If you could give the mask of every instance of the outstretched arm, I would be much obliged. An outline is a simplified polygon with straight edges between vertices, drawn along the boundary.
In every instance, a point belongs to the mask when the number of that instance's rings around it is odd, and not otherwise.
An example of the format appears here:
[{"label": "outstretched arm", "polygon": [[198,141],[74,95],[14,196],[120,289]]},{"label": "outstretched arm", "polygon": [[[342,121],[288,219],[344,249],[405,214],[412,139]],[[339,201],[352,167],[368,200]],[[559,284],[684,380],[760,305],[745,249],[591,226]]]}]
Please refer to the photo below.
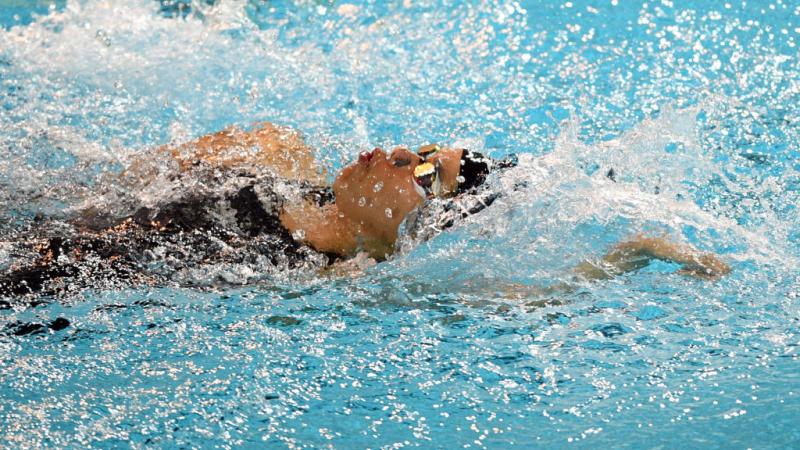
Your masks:
[{"label": "outstretched arm", "polygon": [[730,272],[730,267],[715,255],[711,253],[704,253],[689,245],[675,243],[659,237],[648,237],[640,235],[619,243],[598,262],[583,262],[574,269],[578,275],[587,279],[606,279],[620,274],[638,270],[648,265],[654,259],[677,263],[683,266],[679,273],[699,278],[712,280],[720,277]]}]

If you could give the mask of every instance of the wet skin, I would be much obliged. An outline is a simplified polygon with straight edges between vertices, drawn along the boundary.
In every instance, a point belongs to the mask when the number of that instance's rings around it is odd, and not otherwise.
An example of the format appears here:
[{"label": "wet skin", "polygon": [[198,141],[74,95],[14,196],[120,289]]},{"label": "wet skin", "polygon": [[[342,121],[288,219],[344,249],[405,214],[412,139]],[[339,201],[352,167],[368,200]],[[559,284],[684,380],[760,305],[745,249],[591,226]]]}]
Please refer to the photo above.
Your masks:
[{"label": "wet skin", "polygon": [[369,152],[360,154],[358,161],[344,168],[333,184],[337,207],[342,214],[373,232],[375,236],[387,241],[393,241],[396,237],[398,227],[406,215],[420,204],[424,199],[417,193],[413,176],[413,171],[420,162],[420,157],[405,149],[396,149],[389,154],[377,148]]},{"label": "wet skin", "polygon": [[[418,155],[404,148],[397,148],[388,154],[380,148],[359,155],[358,160],[344,168],[337,177],[333,185],[336,200],[334,204],[321,207],[310,205],[286,205],[281,216],[282,223],[292,232],[301,235],[301,240],[320,251],[337,253],[343,256],[351,256],[362,251],[379,260],[392,253],[400,224],[407,215],[425,200],[419,192],[413,177],[414,169],[423,161]],[[428,161],[440,161],[442,168],[440,175],[447,193],[455,191],[462,150],[444,149]]]}]

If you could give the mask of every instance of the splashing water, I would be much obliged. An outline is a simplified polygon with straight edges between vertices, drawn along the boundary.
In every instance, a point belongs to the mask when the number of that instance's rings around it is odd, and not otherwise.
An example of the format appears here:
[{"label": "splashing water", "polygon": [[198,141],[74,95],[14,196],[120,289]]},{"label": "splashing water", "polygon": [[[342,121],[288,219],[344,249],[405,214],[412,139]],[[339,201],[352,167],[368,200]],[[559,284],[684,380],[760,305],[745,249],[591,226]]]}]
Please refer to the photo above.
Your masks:
[{"label": "splashing water", "polygon": [[[6,2],[0,13],[0,270],[23,260],[3,236],[29,225],[37,213],[55,217],[91,203],[114,209],[124,197],[153,203],[183,189],[166,175],[138,187],[115,184],[116,175],[146,149],[238,125],[269,121],[302,130],[331,174],[368,148],[441,142],[462,145],[495,156],[518,153],[521,164],[488,182],[502,196],[489,208],[427,242],[408,242],[394,259],[374,266],[356,260],[364,275],[350,279],[252,273],[252,266],[208,268],[245,281],[267,277],[262,283],[218,291],[160,288],[96,291],[34,307],[2,310],[0,436],[3,447],[232,446],[348,447],[455,446],[677,446],[785,448],[797,446],[799,277],[800,108],[800,8],[790,2],[676,3],[457,1],[390,2],[128,1],[74,0],[63,2]],[[661,263],[613,280],[589,284],[572,283],[569,268],[635,233],[660,234],[721,254],[734,271],[715,284],[680,277],[672,264]],[[567,282],[571,290],[549,289]]]}]

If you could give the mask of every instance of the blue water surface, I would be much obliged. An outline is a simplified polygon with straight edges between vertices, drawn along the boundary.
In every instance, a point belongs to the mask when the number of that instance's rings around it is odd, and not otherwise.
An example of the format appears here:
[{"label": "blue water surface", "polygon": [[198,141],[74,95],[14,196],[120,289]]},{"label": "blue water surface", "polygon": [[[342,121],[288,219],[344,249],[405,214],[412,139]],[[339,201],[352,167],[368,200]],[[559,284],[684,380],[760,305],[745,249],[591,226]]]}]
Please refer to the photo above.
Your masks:
[{"label": "blue water surface", "polygon": [[[800,446],[800,333],[800,218],[797,210],[800,188],[800,5],[785,1],[388,1],[359,2],[82,0],[20,2],[0,2],[0,210],[2,229],[26,226],[36,213],[54,214],[89,198],[104,174],[118,172],[144,148],[266,120],[300,129],[331,174],[366,148],[439,142],[468,146],[495,156],[518,153],[523,161],[512,175],[519,183],[486,212],[361,274],[343,278],[295,273],[255,277],[239,286],[193,289],[176,286],[86,292],[67,299],[42,299],[40,306],[0,309],[0,431],[1,447],[144,448],[469,448],[791,448]],[[570,268],[636,233],[658,234],[717,253],[732,266],[732,274],[714,282],[683,277],[674,265],[662,262],[606,282],[580,283],[572,279]],[[18,336],[8,331],[18,323],[47,324],[60,317],[69,320],[66,328]],[[0,270],[12,264],[14,258],[0,247]]]}]

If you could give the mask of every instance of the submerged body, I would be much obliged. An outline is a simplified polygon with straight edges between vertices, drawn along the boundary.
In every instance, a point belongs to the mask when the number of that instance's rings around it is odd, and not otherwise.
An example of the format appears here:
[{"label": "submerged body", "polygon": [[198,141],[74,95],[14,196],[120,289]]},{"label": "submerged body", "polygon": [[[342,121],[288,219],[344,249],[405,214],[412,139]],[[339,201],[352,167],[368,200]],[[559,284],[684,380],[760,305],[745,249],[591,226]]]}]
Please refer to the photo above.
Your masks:
[{"label": "submerged body", "polygon": [[[166,155],[173,168],[173,182],[183,190],[176,196],[149,206],[137,205],[127,214],[116,217],[89,206],[67,222],[41,221],[17,238],[33,255],[0,277],[0,296],[13,297],[29,294],[57,294],[89,287],[115,287],[133,283],[165,284],[172,281],[176,272],[191,272],[195,267],[235,263],[261,267],[269,266],[281,271],[300,268],[317,269],[363,254],[379,261],[394,253],[400,225],[430,197],[457,199],[461,205],[436,221],[435,232],[453,225],[454,221],[491,205],[497,195],[479,188],[492,168],[508,167],[468,150],[434,147],[417,154],[400,147],[388,154],[379,148],[360,155],[358,161],[344,168],[330,187],[325,185],[325,172],[314,163],[313,153],[296,131],[265,123],[251,131],[231,129],[175,147],[163,147],[154,151],[158,157]],[[658,238],[638,236],[616,246],[598,262],[581,264],[574,272],[583,279],[605,278],[642,267],[655,258],[681,263],[685,274],[714,279],[730,269],[714,256]],[[153,179],[161,170],[141,158],[120,175],[120,182]],[[226,274],[211,282],[248,282],[246,274],[242,278]],[[195,279],[196,284],[207,284],[209,280]]]},{"label": "submerged body", "polygon": [[[298,242],[280,222],[279,209],[284,200],[273,188],[286,182],[270,177],[245,177],[232,175],[238,182],[226,192],[188,194],[182,198],[152,207],[141,207],[128,217],[114,218],[83,215],[66,222],[46,220],[35,223],[33,228],[20,233],[21,247],[31,248],[38,257],[0,277],[0,295],[15,296],[30,293],[53,294],[89,287],[114,287],[132,283],[166,284],[179,272],[191,271],[195,267],[227,264],[288,269],[325,266],[337,256],[319,253]],[[305,188],[305,197],[321,203],[328,201],[328,192]],[[210,282],[240,282],[228,275]],[[195,283],[206,284],[198,279]]]}]

